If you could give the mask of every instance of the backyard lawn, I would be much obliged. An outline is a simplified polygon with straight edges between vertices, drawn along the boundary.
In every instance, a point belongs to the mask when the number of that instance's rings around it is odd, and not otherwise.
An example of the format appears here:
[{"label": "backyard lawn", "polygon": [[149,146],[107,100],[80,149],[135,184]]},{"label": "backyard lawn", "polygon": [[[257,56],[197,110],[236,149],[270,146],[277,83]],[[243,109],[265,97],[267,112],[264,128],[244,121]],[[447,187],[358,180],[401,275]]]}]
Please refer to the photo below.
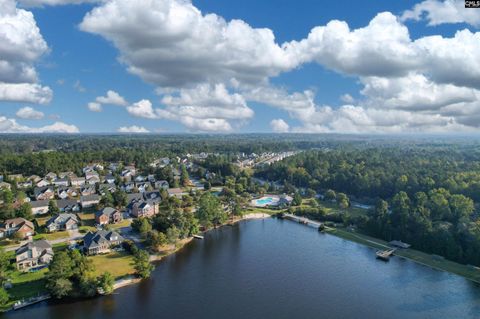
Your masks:
[{"label": "backyard lawn", "polygon": [[133,256],[127,253],[123,252],[114,252],[109,254],[93,256],[87,257],[93,261],[93,265],[95,266],[95,270],[94,275],[98,276],[106,272],[109,272],[116,278],[122,277],[127,275],[131,275],[135,274],[135,270],[133,267]]}]

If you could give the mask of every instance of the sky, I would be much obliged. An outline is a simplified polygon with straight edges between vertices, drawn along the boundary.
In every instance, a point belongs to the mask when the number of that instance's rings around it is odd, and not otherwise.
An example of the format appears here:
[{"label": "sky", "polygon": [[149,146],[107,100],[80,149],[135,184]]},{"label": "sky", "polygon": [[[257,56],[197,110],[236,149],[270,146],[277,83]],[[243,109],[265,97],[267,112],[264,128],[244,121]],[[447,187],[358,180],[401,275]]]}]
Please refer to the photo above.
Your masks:
[{"label": "sky", "polygon": [[342,2],[313,0],[238,0],[0,0],[0,133],[206,133],[276,132],[281,133],[478,133],[480,124],[480,9],[464,8],[464,1],[452,0],[399,1],[359,0]]}]

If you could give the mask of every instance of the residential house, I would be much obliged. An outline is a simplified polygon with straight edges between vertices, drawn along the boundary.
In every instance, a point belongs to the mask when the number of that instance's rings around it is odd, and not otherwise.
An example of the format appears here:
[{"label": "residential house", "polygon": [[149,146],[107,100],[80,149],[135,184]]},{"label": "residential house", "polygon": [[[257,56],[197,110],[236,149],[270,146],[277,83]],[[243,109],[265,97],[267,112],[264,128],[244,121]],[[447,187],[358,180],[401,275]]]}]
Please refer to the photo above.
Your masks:
[{"label": "residential house", "polygon": [[105,183],[110,184],[114,184],[116,179],[115,178],[113,175],[109,175],[105,176],[105,180],[104,178]]},{"label": "residential house", "polygon": [[95,171],[89,171],[85,173],[85,176],[86,180],[87,180],[93,177],[99,177],[99,174]]},{"label": "residential house", "polygon": [[99,190],[100,195],[104,196],[107,193],[105,192],[113,193],[117,190],[117,186],[114,184],[100,184],[98,188]]},{"label": "residential house", "polygon": [[143,194],[143,198],[148,201],[154,202],[158,204],[160,203],[162,199],[159,191],[153,191],[149,192],[146,192]]},{"label": "residential house", "polygon": [[58,207],[60,212],[78,212],[81,210],[81,206],[80,205],[76,199],[64,199],[62,200],[58,200],[56,201],[57,207]]},{"label": "residential house", "polygon": [[127,170],[131,172],[131,175],[135,176],[136,174],[136,169],[134,165],[127,165],[129,166],[125,166],[124,169],[125,170]]},{"label": "residential house", "polygon": [[45,226],[46,228],[49,232],[53,232],[61,230],[71,230],[78,229],[80,223],[78,218],[76,214],[70,213],[62,213],[55,216],[54,216],[48,220]]},{"label": "residential house", "polygon": [[52,181],[56,179],[57,178],[57,174],[53,173],[54,172],[49,172],[49,173],[45,175],[45,179],[50,180],[48,181]]},{"label": "residential house", "polygon": [[138,182],[136,183],[135,184],[136,189],[137,188],[140,193],[144,193],[144,192],[148,191],[151,186],[152,185],[148,182]]},{"label": "residential house", "polygon": [[0,182],[0,189],[6,189],[10,190],[11,189],[11,185],[9,183],[5,182]]},{"label": "residential house", "polygon": [[69,180],[66,178],[58,178],[54,180],[53,183],[56,186],[69,186]]},{"label": "residential house", "polygon": [[141,175],[139,175],[135,177],[134,181],[137,182],[144,182],[146,179],[147,178]]},{"label": "residential house", "polygon": [[86,185],[82,187],[81,186],[80,193],[83,197],[84,196],[92,195],[96,193],[96,190],[94,185]]},{"label": "residential house", "polygon": [[21,174],[10,174],[12,175],[8,175],[8,180],[12,181],[16,181],[23,180],[23,175]]},{"label": "residential house", "polygon": [[159,212],[159,203],[160,202],[142,199],[140,200],[136,200],[132,202],[129,211],[131,215],[138,218],[141,217],[151,217],[155,215]]},{"label": "residential house", "polygon": [[17,188],[28,188],[33,186],[32,181],[26,180],[28,181],[23,181],[17,182]]},{"label": "residential house", "polygon": [[113,231],[99,230],[95,232],[89,232],[85,235],[83,239],[84,243],[83,247],[85,254],[90,255],[94,255],[99,254],[106,253],[110,252],[112,246],[120,245],[124,240],[117,232]]},{"label": "residential house", "polygon": [[38,241],[30,242],[22,246],[15,251],[16,255],[16,261],[17,269],[21,271],[29,271],[33,269],[39,269],[47,266],[52,261],[54,254],[52,247],[46,240],[40,240]]},{"label": "residential house", "polygon": [[114,208],[110,207],[106,207],[101,210],[96,212],[95,215],[95,219],[96,223],[100,225],[113,224],[117,223],[123,220],[123,218],[122,213],[118,210]]},{"label": "residential house", "polygon": [[32,210],[32,214],[35,215],[39,215],[48,213],[49,204],[49,200],[42,200],[38,201],[31,201],[30,203]]},{"label": "residential house", "polygon": [[35,185],[37,187],[44,187],[50,185],[50,182],[49,181],[45,179],[40,179],[42,180],[37,181]]},{"label": "residential house", "polygon": [[23,239],[34,235],[35,231],[35,228],[33,223],[23,218],[12,218],[14,219],[9,219],[5,221],[4,226],[6,236],[15,236]]},{"label": "residential house", "polygon": [[147,176],[147,180],[151,183],[155,183],[156,181],[155,175],[154,174],[150,174]]},{"label": "residential house", "polygon": [[127,184],[126,182],[122,188],[124,191],[128,193],[133,191],[135,188],[135,183],[131,182],[127,182]]},{"label": "residential house", "polygon": [[61,199],[71,198],[74,197],[78,196],[78,192],[76,188],[62,186],[57,189],[57,197]]},{"label": "residential house", "polygon": [[32,175],[26,179],[32,182],[32,183],[36,183],[40,181],[41,179],[41,177],[37,175]]},{"label": "residential house", "polygon": [[80,202],[82,208],[87,208],[92,207],[98,204],[99,204],[101,198],[99,195],[95,194],[92,195],[82,196],[81,195]]},{"label": "residential house", "polygon": [[46,200],[53,199],[55,194],[54,191],[53,187],[49,186],[44,186],[46,187],[36,187],[34,190],[34,198],[37,200]]},{"label": "residential house", "polygon": [[70,182],[72,186],[81,186],[85,185],[86,181],[84,177],[70,177]]},{"label": "residential house", "polygon": [[122,163],[110,163],[108,168],[113,171],[117,171],[120,168],[121,164]]},{"label": "residential house", "polygon": [[184,191],[180,188],[171,188],[167,190],[169,195],[170,196],[174,196],[178,198],[182,198],[183,194],[184,196]]},{"label": "residential house", "polygon": [[98,183],[100,183],[100,177],[98,175],[94,175],[86,179],[86,183],[90,185],[94,185]]},{"label": "residential house", "polygon": [[76,174],[74,172],[68,171],[66,172],[60,172],[58,175],[59,178],[68,178],[68,179],[76,177]]},{"label": "residential house", "polygon": [[160,180],[155,182],[155,189],[161,189],[168,190],[169,188],[169,183],[165,180]]}]

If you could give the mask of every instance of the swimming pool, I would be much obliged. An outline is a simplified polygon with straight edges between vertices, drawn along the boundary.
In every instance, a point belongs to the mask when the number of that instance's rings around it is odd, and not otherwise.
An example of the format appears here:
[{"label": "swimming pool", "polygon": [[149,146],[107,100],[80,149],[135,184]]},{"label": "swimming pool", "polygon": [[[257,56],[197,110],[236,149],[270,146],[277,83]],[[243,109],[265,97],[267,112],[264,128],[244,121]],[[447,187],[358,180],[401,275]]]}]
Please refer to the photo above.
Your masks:
[{"label": "swimming pool", "polygon": [[265,196],[258,199],[251,201],[253,202],[253,206],[260,207],[271,206],[275,206],[279,204],[279,198],[274,196]]}]

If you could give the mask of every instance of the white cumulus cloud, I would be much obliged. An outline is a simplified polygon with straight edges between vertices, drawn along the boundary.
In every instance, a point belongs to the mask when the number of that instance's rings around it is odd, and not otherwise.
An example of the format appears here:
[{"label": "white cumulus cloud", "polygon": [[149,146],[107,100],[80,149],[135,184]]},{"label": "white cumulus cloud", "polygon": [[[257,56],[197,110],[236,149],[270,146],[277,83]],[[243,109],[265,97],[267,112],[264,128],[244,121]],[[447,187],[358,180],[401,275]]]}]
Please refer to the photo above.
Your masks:
[{"label": "white cumulus cloud", "polygon": [[119,94],[116,92],[112,90],[108,90],[106,94],[106,96],[100,96],[96,98],[96,102],[102,104],[108,104],[121,106],[125,106],[128,104],[126,100]]},{"label": "white cumulus cloud", "polygon": [[44,104],[50,102],[53,93],[49,87],[44,87],[37,83],[38,79],[37,73],[34,67],[34,63],[43,55],[49,52],[47,44],[42,36],[32,13],[23,9],[17,8],[14,0],[1,0],[0,6],[0,100],[7,101],[30,102]]},{"label": "white cumulus cloud", "polygon": [[18,124],[15,119],[10,119],[4,116],[0,116],[0,133],[79,133],[79,129],[74,125],[66,124],[62,122],[56,122],[50,125],[45,126],[41,127],[30,127]]},{"label": "white cumulus cloud", "polygon": [[417,4],[410,10],[404,12],[401,17],[402,21],[413,20],[417,21],[424,20],[428,20],[428,25],[433,26],[444,24],[466,23],[476,27],[480,27],[480,10],[465,8],[465,0],[445,0],[441,1],[437,0],[427,0]]},{"label": "white cumulus cloud", "polygon": [[36,110],[31,107],[23,107],[16,112],[16,116],[23,119],[31,119],[36,120],[41,119],[44,117],[44,113]]},{"label": "white cumulus cloud", "polygon": [[141,126],[138,126],[135,125],[131,126],[126,126],[118,128],[117,132],[118,131],[120,133],[149,133],[149,130]]},{"label": "white cumulus cloud", "polygon": [[282,119],[275,119],[270,122],[270,125],[273,131],[279,133],[284,133],[288,132],[290,128],[288,124]]}]

